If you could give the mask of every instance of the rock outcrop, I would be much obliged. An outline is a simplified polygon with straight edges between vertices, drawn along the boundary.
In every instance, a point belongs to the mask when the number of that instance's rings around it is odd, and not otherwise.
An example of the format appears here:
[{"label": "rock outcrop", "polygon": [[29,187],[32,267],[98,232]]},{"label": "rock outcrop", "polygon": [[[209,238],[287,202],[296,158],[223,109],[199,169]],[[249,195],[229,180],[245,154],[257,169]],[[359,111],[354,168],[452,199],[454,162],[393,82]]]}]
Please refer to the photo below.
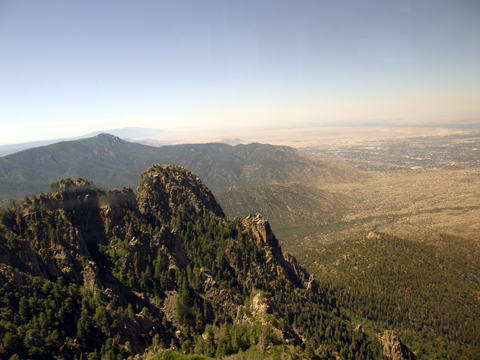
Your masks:
[{"label": "rock outcrop", "polygon": [[202,275],[201,277],[202,285],[202,297],[206,299],[217,306],[220,306],[230,318],[234,319],[236,315],[241,302],[227,291],[219,287],[209,272],[205,269],[201,269],[200,271]]},{"label": "rock outcrop", "polygon": [[243,220],[243,224],[247,230],[256,240],[257,246],[266,252],[266,263],[270,273],[286,279],[295,286],[303,288],[308,286],[316,292],[319,286],[312,286],[314,279],[310,277],[306,270],[301,267],[293,256],[287,253],[283,254],[279,243],[271,229],[270,224],[259,213],[254,216],[248,216]]},{"label": "rock outcrop", "polygon": [[[212,194],[196,175],[183,168],[157,165],[148,169],[143,173],[136,192],[129,188],[106,191],[83,179],[68,179],[52,184],[52,192],[36,196],[0,214],[0,285],[22,286],[30,275],[53,282],[62,281],[78,288],[84,287],[99,299],[108,303],[108,310],[116,319],[117,339],[134,353],[142,353],[155,337],[160,337],[162,344],[179,344],[189,338],[181,332],[196,325],[200,328],[214,319],[235,320],[247,297],[256,291],[274,292],[286,288],[297,289],[298,300],[306,303],[306,291],[319,292],[318,283],[288,254],[283,254],[280,246],[267,221],[259,214],[242,219],[228,220]],[[293,338],[301,342],[296,329],[283,319],[276,302],[255,296],[249,309],[253,317],[271,314],[270,329],[281,338]],[[68,329],[70,338],[76,336],[75,330]],[[78,346],[70,355],[80,353]],[[193,310],[202,308],[201,316]],[[171,328],[182,333],[179,337]],[[214,311],[222,313],[213,316]]]},{"label": "rock outcrop", "polygon": [[396,332],[392,330],[387,330],[382,334],[377,334],[377,338],[383,347],[383,355],[385,359],[392,360],[412,360],[416,358],[400,341]]},{"label": "rock outcrop", "polygon": [[180,209],[185,210],[185,214],[200,214],[203,216],[212,216],[225,217],[225,216],[220,206],[216,201],[212,193],[198,177],[189,171],[181,167],[174,167],[175,171],[171,171],[171,167],[153,166],[144,172],[141,177],[139,186],[137,189],[137,201],[140,212],[151,219],[153,218],[167,225],[172,219],[172,215]]}]

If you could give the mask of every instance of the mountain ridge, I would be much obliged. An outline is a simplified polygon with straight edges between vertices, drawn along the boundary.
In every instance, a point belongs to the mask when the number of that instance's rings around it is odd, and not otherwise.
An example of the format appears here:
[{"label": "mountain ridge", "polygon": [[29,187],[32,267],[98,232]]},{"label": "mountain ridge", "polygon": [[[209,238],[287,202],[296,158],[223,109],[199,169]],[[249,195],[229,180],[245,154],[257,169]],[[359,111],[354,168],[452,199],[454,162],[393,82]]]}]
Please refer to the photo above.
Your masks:
[{"label": "mountain ridge", "polygon": [[[143,172],[137,189],[104,190],[83,179],[66,179],[53,184],[51,193],[35,196],[0,213],[0,331],[6,339],[0,349],[2,356],[8,358],[17,352],[22,357],[59,357],[71,359],[82,354],[104,358],[142,354],[146,348],[156,351],[174,346],[187,352],[220,357],[256,346],[264,349],[278,345],[291,352],[304,352],[308,358],[342,356],[377,358],[382,349],[378,340],[352,330],[339,313],[333,293],[307,273],[292,256],[283,253],[267,221],[258,214],[241,219],[227,219],[212,194],[196,175],[181,167],[154,166]],[[18,309],[18,317],[8,309]],[[295,350],[292,344],[305,344]]]},{"label": "mountain ridge", "polygon": [[134,187],[143,169],[158,163],[183,166],[198,174],[213,192],[225,191],[232,187],[247,187],[277,183],[303,182],[315,184],[333,182],[358,181],[366,176],[348,165],[325,160],[311,155],[306,155],[290,147],[252,143],[254,144],[232,146],[218,143],[177,145],[155,147],[128,142],[107,134],[101,134],[96,137],[68,142],[63,142],[35,149],[27,150],[0,158],[0,189],[2,193],[4,206],[8,199],[24,197],[32,189],[36,189],[33,193],[47,191],[50,183],[60,178],[75,177],[89,178],[103,188],[121,188],[125,186]]},{"label": "mountain ridge", "polygon": [[130,139],[144,137],[159,134],[165,131],[158,129],[153,129],[133,127],[129,127],[125,128],[121,128],[104,131],[96,131],[80,136],[68,138],[63,138],[48,140],[41,140],[22,143],[5,145],[0,145],[0,157],[6,156],[18,152],[30,149],[49,145],[61,142],[78,140],[96,136],[103,133],[107,133],[111,135],[119,137],[126,140]]}]

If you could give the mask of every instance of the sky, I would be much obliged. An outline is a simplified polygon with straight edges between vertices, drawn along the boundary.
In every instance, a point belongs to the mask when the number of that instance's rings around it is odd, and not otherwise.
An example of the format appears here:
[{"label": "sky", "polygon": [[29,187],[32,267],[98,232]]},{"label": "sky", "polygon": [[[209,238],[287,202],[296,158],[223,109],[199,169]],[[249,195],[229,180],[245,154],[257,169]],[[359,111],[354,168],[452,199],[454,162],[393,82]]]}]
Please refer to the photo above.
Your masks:
[{"label": "sky", "polygon": [[195,129],[287,127],[291,125],[381,123],[399,124],[447,122],[453,123],[480,122],[480,2],[459,0],[305,1],[260,0],[252,1],[182,1],[62,0],[18,1],[0,0],[0,145],[78,136],[96,131],[133,126],[168,130]]}]

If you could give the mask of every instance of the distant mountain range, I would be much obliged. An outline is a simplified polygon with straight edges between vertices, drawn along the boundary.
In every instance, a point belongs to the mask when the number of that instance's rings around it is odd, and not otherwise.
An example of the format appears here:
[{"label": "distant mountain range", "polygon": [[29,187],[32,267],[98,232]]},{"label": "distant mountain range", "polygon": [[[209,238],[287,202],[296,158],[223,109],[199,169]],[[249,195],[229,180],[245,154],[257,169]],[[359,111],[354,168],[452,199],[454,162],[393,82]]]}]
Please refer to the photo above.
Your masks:
[{"label": "distant mountain range", "polygon": [[220,143],[224,143],[229,145],[234,146],[236,145],[245,143],[246,142],[238,138],[232,139],[225,138],[221,140],[220,139]]},{"label": "distant mountain range", "polygon": [[[104,133],[95,137],[43,146],[0,158],[0,192],[4,206],[13,197],[21,200],[0,213],[0,331],[4,338],[0,346],[0,358],[8,358],[17,350],[26,357],[58,351],[70,352],[68,358],[85,352],[115,353],[120,357],[175,345],[187,352],[194,347],[200,354],[222,357],[255,345],[269,358],[279,358],[271,352],[283,349],[286,358],[405,359],[457,358],[480,359],[479,320],[479,243],[454,236],[441,236],[439,240],[415,242],[372,231],[360,237],[317,248],[308,247],[300,237],[281,238],[281,247],[295,249],[301,263],[283,253],[270,227],[286,232],[295,227],[310,235],[313,227],[336,227],[352,197],[342,189],[368,177],[349,165],[308,155],[288,147],[254,143],[234,146],[218,143],[153,147],[130,142]],[[82,177],[109,189],[129,186],[138,189],[103,190],[84,179],[61,179]],[[148,167],[155,164],[181,165],[186,168],[163,166]],[[216,193],[218,204],[201,180]],[[331,184],[341,183],[341,191],[333,191]],[[320,282],[300,267],[302,263]],[[30,311],[25,303],[39,304]],[[50,194],[30,195],[51,189]],[[76,325],[70,326],[69,315]]]},{"label": "distant mountain range", "polygon": [[[102,133],[107,133],[121,138],[126,140],[151,136],[160,134],[166,132],[159,129],[153,129],[133,127],[129,127],[125,128],[121,128],[104,131],[100,131],[92,132],[82,136],[71,138],[55,139],[38,141],[7,145],[0,145],[0,157],[4,156],[28,149],[49,145],[60,142],[77,140],[96,136]],[[158,141],[150,141],[149,145],[158,145]]]},{"label": "distant mountain range", "polygon": [[252,143],[254,144],[232,146],[220,143],[175,145],[159,147],[155,147],[129,142],[108,134],[101,134],[94,137],[79,140],[62,142],[23,151],[0,158],[0,188],[3,205],[11,198],[22,198],[28,194],[48,191],[50,183],[66,177],[79,177],[86,178],[107,189],[129,187],[135,187],[137,180],[143,169],[156,164],[166,164],[183,166],[195,172],[214,193],[226,191],[232,188],[246,188],[276,184],[286,184],[298,182],[309,185],[336,182],[356,181],[365,176],[349,165],[335,162],[308,155],[289,147]]}]

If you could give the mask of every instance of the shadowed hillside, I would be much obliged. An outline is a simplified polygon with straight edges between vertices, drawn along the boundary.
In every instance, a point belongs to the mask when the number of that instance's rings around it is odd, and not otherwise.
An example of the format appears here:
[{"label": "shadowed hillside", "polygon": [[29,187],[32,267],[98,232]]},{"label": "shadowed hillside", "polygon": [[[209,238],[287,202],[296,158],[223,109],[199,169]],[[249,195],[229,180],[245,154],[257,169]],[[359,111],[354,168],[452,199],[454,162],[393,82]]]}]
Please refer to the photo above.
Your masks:
[{"label": "shadowed hillside", "polygon": [[348,197],[323,190],[312,186],[308,186],[300,183],[261,186],[250,188],[235,188],[215,195],[225,211],[230,216],[244,216],[250,213],[258,212],[265,216],[276,229],[311,226],[319,226],[334,223],[340,221],[348,203]]},{"label": "shadowed hillside", "polygon": [[[0,348],[1,357],[77,359],[81,354],[90,358],[125,358],[149,351],[160,352],[173,346],[184,352],[220,357],[248,350],[265,352],[274,351],[298,358],[331,358],[337,355],[350,359],[381,358],[381,341],[361,331],[355,331],[337,306],[335,294],[308,274],[291,255],[283,253],[268,223],[260,214],[232,220],[227,219],[212,194],[196,175],[181,167],[154,166],[142,173],[136,193],[129,188],[107,191],[84,179],[66,179],[52,184],[52,192],[26,199],[21,203],[0,212],[0,334],[3,339]],[[406,359],[412,355],[404,348]]]},{"label": "shadowed hillside", "polygon": [[179,165],[190,169],[198,175],[213,192],[225,191],[232,187],[249,187],[273,184],[286,184],[296,182],[313,185],[323,183],[356,181],[366,177],[349,165],[323,160],[288,147],[259,144],[229,146],[225,144],[201,144],[166,146],[159,148],[128,142],[107,134],[102,134],[92,138],[65,142],[28,150],[0,158],[0,187],[3,204],[9,199],[17,198],[47,190],[50,183],[60,178],[79,177],[90,179],[100,186],[107,188],[121,188],[125,186],[134,187],[143,169],[155,164]]}]

